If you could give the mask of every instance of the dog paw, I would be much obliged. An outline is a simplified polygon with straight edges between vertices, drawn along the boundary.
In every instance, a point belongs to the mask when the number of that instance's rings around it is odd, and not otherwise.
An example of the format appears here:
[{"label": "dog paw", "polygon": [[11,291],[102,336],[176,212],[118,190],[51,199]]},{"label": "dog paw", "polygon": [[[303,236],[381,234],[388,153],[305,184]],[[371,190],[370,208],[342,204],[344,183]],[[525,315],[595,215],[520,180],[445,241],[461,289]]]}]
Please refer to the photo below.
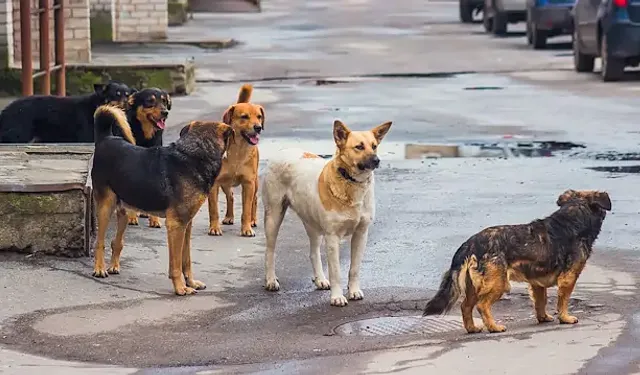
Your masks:
[{"label": "dog paw", "polygon": [[558,318],[561,324],[574,324],[578,323],[578,318],[574,316],[568,315],[560,315]]},{"label": "dog paw", "polygon": [[279,282],[277,278],[273,278],[275,279],[267,279],[265,286],[265,289],[268,291],[278,291],[280,288]]},{"label": "dog paw", "polygon": [[185,286],[186,287],[180,287],[176,289],[175,290],[175,294],[181,296],[196,294],[197,292],[197,290],[193,288]]},{"label": "dog paw", "polygon": [[193,280],[187,279],[186,282],[187,286],[195,289],[196,290],[202,290],[206,289],[206,284],[202,282],[197,280]]},{"label": "dog paw", "polygon": [[496,324],[493,326],[487,327],[488,331],[491,333],[499,333],[504,332],[506,331],[506,327],[503,325]]},{"label": "dog paw", "polygon": [[330,282],[325,278],[319,279],[321,278],[314,278],[313,281],[316,286],[317,290],[329,290],[330,288]]},{"label": "dog paw", "polygon": [[137,216],[135,217],[128,217],[128,225],[139,225],[139,221]]},{"label": "dog paw", "polygon": [[100,278],[106,278],[109,276],[107,270],[104,269],[104,267],[95,267],[92,275],[95,277]]},{"label": "dog paw", "polygon": [[161,224],[159,218],[155,217],[150,217],[149,220],[149,227],[154,228],[161,228]]},{"label": "dog paw", "polygon": [[112,266],[108,268],[107,271],[108,274],[118,274],[120,273],[119,268],[119,266]]},{"label": "dog paw", "polygon": [[257,227],[257,224],[255,220],[251,222],[251,227],[253,227],[253,228]]},{"label": "dog paw", "polygon": [[349,304],[347,298],[342,295],[337,295],[339,296],[332,296],[331,299],[331,304],[332,306],[343,307]]},{"label": "dog paw", "polygon": [[210,227],[209,231],[209,235],[212,236],[222,236],[222,231],[219,227],[215,226],[211,227]]},{"label": "dog paw", "polygon": [[222,220],[222,224],[225,225],[233,225],[234,223],[234,218],[232,217],[226,217]]},{"label": "dog paw", "polygon": [[465,327],[465,330],[466,328],[468,334],[474,334],[482,332],[482,327],[478,327],[474,325],[475,326],[469,327]]},{"label": "dog paw", "polygon": [[552,322],[554,319],[551,315],[547,314],[546,315],[541,317],[537,317],[537,319],[539,323],[543,323]]},{"label": "dog paw", "polygon": [[364,294],[361,289],[357,289],[353,291],[348,290],[348,299],[351,300],[361,300],[364,298]]},{"label": "dog paw", "polygon": [[244,237],[255,237],[255,232],[250,228],[246,228],[241,231],[241,235]]}]

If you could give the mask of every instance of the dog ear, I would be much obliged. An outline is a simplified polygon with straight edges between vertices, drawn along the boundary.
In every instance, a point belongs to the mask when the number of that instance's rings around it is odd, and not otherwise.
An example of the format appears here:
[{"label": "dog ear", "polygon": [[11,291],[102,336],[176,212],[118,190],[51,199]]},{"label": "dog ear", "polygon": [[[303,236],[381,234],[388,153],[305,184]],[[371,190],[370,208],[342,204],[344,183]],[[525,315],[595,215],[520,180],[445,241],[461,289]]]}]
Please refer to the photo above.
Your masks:
[{"label": "dog ear", "polygon": [[380,143],[385,136],[388,132],[392,124],[392,122],[386,122],[376,127],[371,130],[377,142]]},{"label": "dog ear", "polygon": [[339,120],[334,120],[333,132],[334,140],[337,146],[340,148],[344,147],[351,131],[346,125]]},{"label": "dog ear", "polygon": [[568,189],[559,196],[556,202],[557,206],[561,206],[563,205],[570,200],[575,197],[576,193],[575,190],[569,189]]},{"label": "dog ear", "polygon": [[609,196],[608,193],[604,192],[595,192],[590,198],[592,205],[596,205],[605,210],[610,211],[611,211],[612,207],[612,204]]},{"label": "dog ear", "polygon": [[129,96],[130,95],[137,93],[138,91],[137,89],[132,87],[133,88],[130,88]]},{"label": "dog ear", "polygon": [[94,92],[98,94],[102,94],[106,91],[107,85],[105,84],[99,83],[101,84],[95,84],[93,85],[94,89]]},{"label": "dog ear", "polygon": [[166,96],[167,100],[167,106],[166,104],[167,110],[169,110],[170,111],[172,107],[172,101],[170,95],[168,93],[164,92]]},{"label": "dog ear", "polygon": [[193,123],[194,122],[192,122],[188,124],[181,129],[179,136],[181,138],[189,132],[190,128]]},{"label": "dog ear", "polygon": [[262,106],[258,106],[260,110],[262,116],[261,121],[262,128],[264,129],[265,119],[265,115],[264,108]]},{"label": "dog ear", "polygon": [[225,124],[231,125],[233,114],[235,109],[235,105],[232,105],[224,112],[223,117],[222,119]]}]

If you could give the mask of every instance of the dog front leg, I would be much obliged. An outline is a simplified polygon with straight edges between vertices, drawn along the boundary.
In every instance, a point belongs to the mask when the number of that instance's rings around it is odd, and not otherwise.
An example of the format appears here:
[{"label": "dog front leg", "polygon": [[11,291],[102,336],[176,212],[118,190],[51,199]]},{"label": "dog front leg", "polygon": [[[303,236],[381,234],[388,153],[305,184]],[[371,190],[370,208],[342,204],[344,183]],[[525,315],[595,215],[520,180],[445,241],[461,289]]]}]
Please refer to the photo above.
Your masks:
[{"label": "dog front leg", "polygon": [[327,248],[327,256],[329,276],[331,296],[330,301],[331,305],[342,307],[348,304],[347,298],[342,293],[342,289],[340,281],[341,276],[340,271],[339,247],[340,243],[340,237],[336,235],[325,235],[325,241]]},{"label": "dog front leg", "polygon": [[351,259],[348,284],[348,299],[353,300],[362,300],[364,296],[359,283],[360,268],[364,253],[368,236],[368,223],[363,223],[357,227],[351,239]]},{"label": "dog front leg", "polygon": [[216,236],[222,236],[222,231],[220,227],[218,207],[219,185],[215,183],[209,194],[208,198],[209,220],[209,235]]},{"label": "dog front leg", "polygon": [[255,233],[252,228],[251,221],[253,202],[255,198],[255,190],[256,186],[254,181],[242,182],[242,207],[241,230],[241,235],[244,237],[254,237]]}]

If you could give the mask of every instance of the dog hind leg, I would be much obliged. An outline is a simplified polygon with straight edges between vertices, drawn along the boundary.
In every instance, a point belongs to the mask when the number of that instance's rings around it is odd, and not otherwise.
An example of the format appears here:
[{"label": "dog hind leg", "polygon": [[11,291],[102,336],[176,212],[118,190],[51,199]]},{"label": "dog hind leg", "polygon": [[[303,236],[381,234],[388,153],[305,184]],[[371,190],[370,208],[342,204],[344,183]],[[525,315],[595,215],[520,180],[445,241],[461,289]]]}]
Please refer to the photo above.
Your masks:
[{"label": "dog hind leg", "polygon": [[94,267],[93,276],[101,278],[108,277],[108,274],[105,265],[104,258],[105,238],[109,223],[116,201],[116,194],[108,188],[101,192],[97,189],[94,194],[97,214],[97,238],[94,257]]},{"label": "dog hind leg", "polygon": [[[492,305],[501,298],[505,291],[507,283],[507,277],[506,266],[489,262],[485,263],[485,269],[481,285],[478,291],[478,299],[477,308],[488,331],[492,333],[504,332],[507,327],[497,324],[494,319],[491,310]],[[477,272],[470,269],[470,273]],[[472,279],[475,276],[471,275]]]},{"label": "dog hind leg", "polygon": [[186,227],[184,241],[182,249],[182,270],[187,286],[193,288],[197,290],[201,290],[206,289],[206,284],[200,281],[196,280],[193,275],[191,259],[191,239],[193,219]]},{"label": "dog hind leg", "polygon": [[586,263],[582,262],[575,265],[567,271],[560,274],[557,279],[558,291],[557,309],[558,311],[558,320],[563,324],[574,324],[578,322],[578,318],[569,314],[568,311],[569,299],[575,287],[577,280],[581,273]]},{"label": "dog hind leg", "polygon": [[128,225],[139,225],[139,213],[135,211],[129,210],[127,210],[128,221]]},{"label": "dog hind leg", "polygon": [[310,259],[313,271],[313,278],[312,280],[318,290],[330,290],[330,283],[327,279],[323,271],[320,248],[321,245],[322,235],[306,224],[304,224],[305,229],[309,239],[310,247]]},{"label": "dog hind leg", "polygon": [[110,265],[107,271],[110,274],[120,274],[120,257],[124,244],[124,235],[128,222],[127,212],[125,208],[119,207],[116,212],[117,222],[116,233],[114,238],[111,243],[111,247],[112,251],[111,256]]},{"label": "dog hind leg", "polygon": [[[467,332],[471,334],[474,333],[478,333],[482,331],[482,327],[477,327],[474,322],[473,317],[473,309],[478,302],[478,296],[475,288],[470,277],[464,277],[465,283],[460,287],[465,288],[465,294],[461,304],[461,311],[463,320],[463,324]],[[464,272],[468,272],[465,269]]]},{"label": "dog hind leg", "polygon": [[537,320],[540,323],[550,322],[554,320],[552,316],[546,312],[547,298],[547,292],[546,288],[539,286],[529,285],[529,293],[534,305]]},{"label": "dog hind leg", "polygon": [[233,189],[230,185],[221,186],[226,198],[226,210],[225,217],[222,222],[223,225],[234,225],[234,196]]},{"label": "dog hind leg", "polygon": [[251,227],[257,227],[257,204],[258,198],[257,200],[258,186],[258,179],[256,176],[255,183],[255,190],[252,207],[251,214]]},{"label": "dog hind leg", "polygon": [[278,291],[280,287],[278,279],[275,272],[275,247],[280,227],[284,218],[288,205],[283,195],[278,202],[268,198],[263,198],[264,206],[264,224],[266,241],[265,264],[265,276],[266,278],[265,289],[271,291]]}]

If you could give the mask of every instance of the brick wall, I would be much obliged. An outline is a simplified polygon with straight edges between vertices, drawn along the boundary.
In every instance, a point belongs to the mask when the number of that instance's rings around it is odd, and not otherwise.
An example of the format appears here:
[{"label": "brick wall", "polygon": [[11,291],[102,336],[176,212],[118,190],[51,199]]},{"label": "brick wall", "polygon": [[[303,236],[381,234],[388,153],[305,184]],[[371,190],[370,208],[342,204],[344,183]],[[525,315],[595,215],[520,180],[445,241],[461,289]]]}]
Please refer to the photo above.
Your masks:
[{"label": "brick wall", "polygon": [[[64,0],[65,36],[65,56],[67,63],[88,63],[91,59],[91,49],[89,25],[89,0]],[[13,10],[13,66],[20,67],[21,61],[21,38],[20,33],[19,6],[20,0],[12,0]],[[39,68],[39,22],[38,17],[34,15],[31,19],[32,49],[34,68]],[[54,34],[53,11],[50,20],[50,30],[51,60],[53,63],[54,49]],[[38,6],[38,0],[31,0],[32,10]]]},{"label": "brick wall", "polygon": [[13,5],[11,0],[0,0],[0,70],[9,67],[13,61],[13,17],[12,11]]},{"label": "brick wall", "polygon": [[114,7],[114,39],[117,41],[140,41],[158,39],[164,39],[167,37],[168,23],[168,9],[167,0],[115,0]]}]

